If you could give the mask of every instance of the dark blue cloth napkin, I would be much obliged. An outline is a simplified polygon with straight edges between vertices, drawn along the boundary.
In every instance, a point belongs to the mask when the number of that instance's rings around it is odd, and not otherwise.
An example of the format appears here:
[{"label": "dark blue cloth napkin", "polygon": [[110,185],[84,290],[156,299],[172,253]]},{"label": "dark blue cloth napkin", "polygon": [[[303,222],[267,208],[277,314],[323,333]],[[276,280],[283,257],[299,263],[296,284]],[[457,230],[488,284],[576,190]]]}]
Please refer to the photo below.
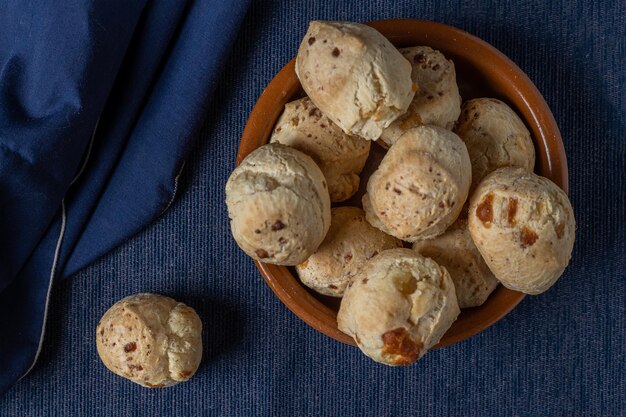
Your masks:
[{"label": "dark blue cloth napkin", "polygon": [[202,122],[222,63],[230,48],[248,5],[248,0],[161,0],[157,1],[37,0],[12,0],[0,2],[0,335],[0,394],[33,366],[42,342],[50,287],[56,277],[68,277],[123,241],[167,209],[176,194],[177,182],[186,156]]}]

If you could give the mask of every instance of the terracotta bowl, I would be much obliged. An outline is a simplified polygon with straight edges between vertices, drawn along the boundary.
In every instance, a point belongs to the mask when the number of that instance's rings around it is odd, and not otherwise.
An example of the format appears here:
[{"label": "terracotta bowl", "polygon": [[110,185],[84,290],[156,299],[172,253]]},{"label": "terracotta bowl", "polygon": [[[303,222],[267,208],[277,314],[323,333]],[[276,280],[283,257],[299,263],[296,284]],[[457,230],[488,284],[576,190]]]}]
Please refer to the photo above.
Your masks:
[{"label": "terracotta bowl", "polygon": [[[455,63],[460,92],[464,100],[477,97],[495,97],[508,103],[523,119],[532,134],[536,149],[537,159],[535,172],[550,179],[568,192],[567,162],[559,130],[551,112],[538,90],[524,73],[508,58],[489,44],[461,30],[435,22],[416,20],[393,19],[367,23],[379,31],[398,47],[426,45],[440,51]],[[294,313],[313,328],[339,341],[354,345],[354,340],[337,329],[336,317],[339,305],[339,299],[319,295],[301,284],[291,268],[257,262],[258,268],[269,286],[283,303]],[[263,92],[250,115],[242,136],[237,157],[237,165],[253,150],[268,142],[274,125],[283,110],[284,104],[303,95],[302,89],[294,70],[295,57],[276,75]],[[524,294],[499,286],[482,306],[464,310],[437,346],[442,347],[468,338],[489,327],[508,313],[523,299]],[[374,169],[384,151],[379,146],[372,146],[373,151],[362,176],[362,187],[367,183],[367,175]],[[352,201],[360,201],[361,191]]]}]

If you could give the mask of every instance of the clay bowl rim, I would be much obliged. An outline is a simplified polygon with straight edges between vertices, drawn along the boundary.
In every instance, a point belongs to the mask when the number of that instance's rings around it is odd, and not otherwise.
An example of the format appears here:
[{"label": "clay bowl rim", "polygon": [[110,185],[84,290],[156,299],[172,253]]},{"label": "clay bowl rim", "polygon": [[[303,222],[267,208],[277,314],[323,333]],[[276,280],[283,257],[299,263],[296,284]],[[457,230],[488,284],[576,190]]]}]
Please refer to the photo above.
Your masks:
[{"label": "clay bowl rim", "polygon": [[[365,23],[378,30],[394,44],[424,44],[443,51],[447,55],[458,55],[481,69],[491,83],[500,84],[500,88],[509,88],[506,93],[507,102],[513,105],[531,131],[535,145],[537,156],[535,171],[555,182],[567,193],[568,189],[568,172],[566,156],[560,132],[553,115],[541,94],[525,73],[510,59],[490,44],[460,29],[436,22],[413,19],[385,19]],[[286,267],[254,261],[268,285],[285,306],[311,327],[336,340],[351,345],[355,345],[354,339],[337,329],[336,312],[313,296]],[[295,58],[292,58],[276,75],[265,88],[250,114],[242,135],[236,161],[237,165],[251,152],[268,141],[275,122],[282,112],[285,103],[291,100],[302,89],[295,73]],[[525,294],[511,290],[499,285],[482,307],[463,310],[458,319],[435,347],[442,347],[462,341],[486,329],[504,317],[521,302]],[[469,325],[458,325],[464,314],[469,316]],[[489,305],[492,314],[480,314]]]}]

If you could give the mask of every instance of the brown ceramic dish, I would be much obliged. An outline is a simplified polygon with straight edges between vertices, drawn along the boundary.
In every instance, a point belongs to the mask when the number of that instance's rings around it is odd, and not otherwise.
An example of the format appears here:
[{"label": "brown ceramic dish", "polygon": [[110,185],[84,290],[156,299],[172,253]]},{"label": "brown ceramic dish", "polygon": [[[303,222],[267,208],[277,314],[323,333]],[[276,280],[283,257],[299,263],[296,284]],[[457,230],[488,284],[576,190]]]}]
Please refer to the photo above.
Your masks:
[{"label": "brown ceramic dish", "polygon": [[[525,74],[508,58],[489,44],[459,29],[429,21],[392,19],[367,23],[379,31],[398,47],[426,45],[438,50],[454,61],[461,95],[464,100],[477,97],[496,97],[508,103],[524,120],[534,139],[537,157],[535,172],[550,179],[568,192],[567,162],[559,130],[551,112],[538,90]],[[335,339],[348,344],[354,344],[353,339],[338,330],[336,319],[339,300],[317,294],[300,284],[292,270],[281,266],[257,263],[258,268],[269,286],[288,308],[313,328]],[[273,79],[259,98],[250,116],[242,136],[237,158],[237,164],[254,149],[268,142],[273,126],[283,110],[284,104],[303,95],[299,81],[294,70],[295,59],[292,59]],[[499,286],[481,307],[465,309],[437,346],[439,347],[458,342],[474,335],[488,327],[503,317],[523,299],[524,294]],[[363,185],[367,182],[367,178],[362,178]]]}]

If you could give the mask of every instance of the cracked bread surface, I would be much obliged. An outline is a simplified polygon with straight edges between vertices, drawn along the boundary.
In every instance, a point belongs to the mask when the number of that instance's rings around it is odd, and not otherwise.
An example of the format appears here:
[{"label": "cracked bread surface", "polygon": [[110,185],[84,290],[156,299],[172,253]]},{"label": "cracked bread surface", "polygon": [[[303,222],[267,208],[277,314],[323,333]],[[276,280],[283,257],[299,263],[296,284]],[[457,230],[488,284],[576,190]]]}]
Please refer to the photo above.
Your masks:
[{"label": "cracked bread surface", "polygon": [[491,98],[477,98],[465,102],[462,107],[461,115],[455,127],[455,131],[464,142],[468,150],[472,166],[472,191],[485,176],[497,169],[508,166],[520,167],[532,172],[535,164],[535,149],[530,133],[518,115],[506,104],[499,100]]},{"label": "cracked bread surface", "polygon": [[361,208],[345,206],[331,209],[331,226],[323,242],[315,253],[302,263],[296,266],[296,271],[302,283],[322,294],[337,297],[342,297],[348,283],[358,272],[369,259],[386,249],[402,247],[401,241],[371,226],[365,219],[365,214]]},{"label": "cracked bread surface", "polygon": [[575,238],[575,221],[573,209],[566,194],[555,184],[546,178],[537,175],[522,168],[507,167],[496,170],[483,179],[470,199],[468,227],[474,242],[489,267],[499,281],[506,287],[529,294],[539,294],[550,288],[562,274],[570,260]]},{"label": "cracked bread surface", "polygon": [[98,354],[106,367],[116,374],[145,387],[156,388],[171,386],[190,379],[198,369],[202,356],[202,322],[193,309],[171,298],[152,293],[141,293],[124,298],[113,305],[102,317],[96,329],[96,342]]},{"label": "cracked bread surface", "polygon": [[471,177],[471,167],[466,147],[456,134],[440,127],[432,126],[420,126],[406,131],[389,150],[367,183],[367,191],[362,200],[367,220],[374,226],[395,237],[410,242],[434,237],[444,232],[457,218],[467,198]]},{"label": "cracked bread surface", "polygon": [[294,148],[310,156],[319,166],[326,179],[330,196],[332,202],[338,202],[346,200],[357,192],[360,182],[359,176],[364,166],[369,154],[371,142],[356,136],[352,136],[345,133],[316,107],[309,98],[305,97],[286,104],[284,110],[273,131],[270,142],[283,144]]},{"label": "cracked bread surface", "polygon": [[409,365],[423,356],[431,347],[437,343],[456,319],[460,312],[456,298],[454,285],[447,271],[432,260],[424,257],[409,249],[402,248],[386,250],[369,260],[361,271],[352,279],[345,292],[337,318],[339,329],[354,338],[359,348],[369,357],[376,361],[390,365]]},{"label": "cracked bread surface", "polygon": [[446,268],[454,282],[457,298],[460,308],[476,307],[483,304],[499,283],[487,265],[473,242],[467,227],[467,221],[459,219],[443,234],[434,238],[415,242],[412,247],[419,253],[424,256],[432,259],[440,265]]},{"label": "cracked bread surface", "polygon": [[232,234],[241,249],[254,259],[263,262],[282,265],[295,265],[302,262],[312,254],[322,242],[330,225],[330,200],[327,183],[320,169],[309,156],[293,148],[277,143],[270,143],[262,146],[247,156],[231,175],[226,185],[226,198]]},{"label": "cracked bread surface", "polygon": [[381,144],[387,147],[392,146],[406,130],[422,125],[434,125],[451,130],[459,116],[461,112],[461,98],[457,84],[455,67],[453,61],[447,59],[442,53],[427,46],[417,46],[398,49],[402,54],[412,65],[411,77],[418,89],[406,112],[383,130],[380,140]]},{"label": "cracked bread surface", "polygon": [[384,36],[371,27],[357,23],[322,21],[312,21],[300,45],[296,60],[295,70],[304,90],[318,108],[338,125],[345,133],[362,137],[373,141],[379,138],[383,129],[406,111],[417,89],[411,78],[411,64]]}]

